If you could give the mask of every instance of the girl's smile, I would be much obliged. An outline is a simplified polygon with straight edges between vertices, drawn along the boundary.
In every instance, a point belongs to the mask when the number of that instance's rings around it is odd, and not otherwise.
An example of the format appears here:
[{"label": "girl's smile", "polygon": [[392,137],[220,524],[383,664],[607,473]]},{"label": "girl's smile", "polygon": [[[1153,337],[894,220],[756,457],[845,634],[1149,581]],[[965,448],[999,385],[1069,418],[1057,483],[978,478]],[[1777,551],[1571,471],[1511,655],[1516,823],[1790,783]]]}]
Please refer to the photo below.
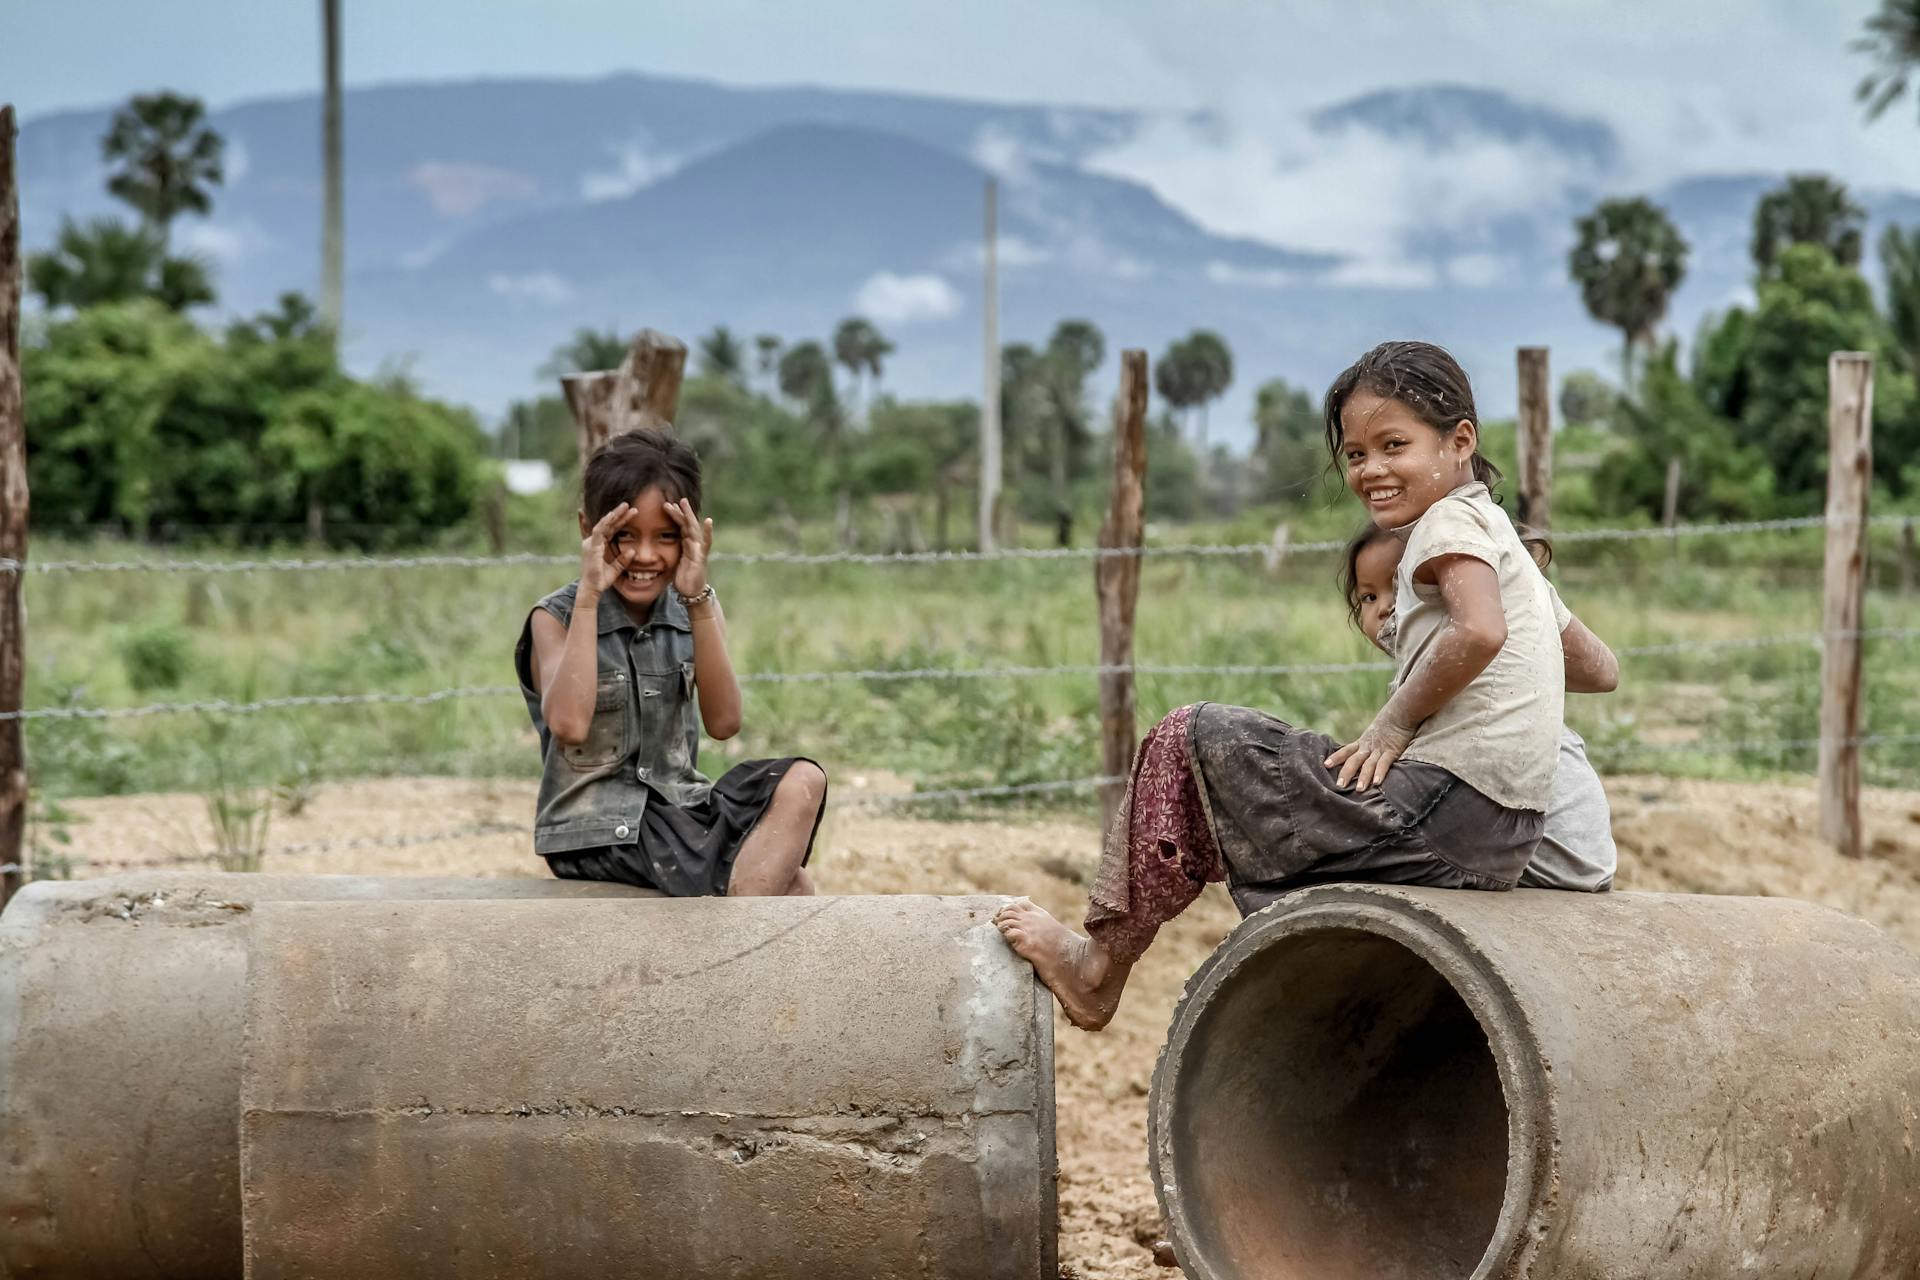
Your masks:
[{"label": "girl's smile", "polygon": [[682,531],[668,512],[668,500],[657,485],[636,496],[625,519],[610,534],[607,541],[608,560],[621,566],[621,571],[612,584],[615,594],[642,618],[665,591],[680,563]]},{"label": "girl's smile", "polygon": [[1440,433],[1400,401],[1357,388],[1346,401],[1341,412],[1341,449],[1349,488],[1361,499],[1377,526],[1396,529],[1419,519],[1431,506],[1473,476],[1471,462],[1477,443],[1477,431],[1472,421],[1463,419],[1451,432]]}]

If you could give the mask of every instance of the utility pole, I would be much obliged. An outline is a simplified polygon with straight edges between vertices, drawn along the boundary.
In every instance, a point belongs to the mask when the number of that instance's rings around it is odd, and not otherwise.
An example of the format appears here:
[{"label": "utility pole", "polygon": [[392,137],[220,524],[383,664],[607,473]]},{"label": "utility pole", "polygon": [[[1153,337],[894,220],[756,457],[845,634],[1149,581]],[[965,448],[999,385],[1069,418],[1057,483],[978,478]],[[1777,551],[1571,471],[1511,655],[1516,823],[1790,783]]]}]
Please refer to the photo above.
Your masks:
[{"label": "utility pole", "polygon": [[324,189],[321,315],[338,340],[343,318],[344,230],[341,83],[340,78],[340,0],[321,0],[323,25],[324,65],[323,143]]},{"label": "utility pole", "polygon": [[978,544],[980,552],[991,553],[996,549],[997,520],[1002,474],[1000,404],[1000,356],[998,336],[997,257],[997,180],[988,176],[985,186],[984,277],[983,303],[984,338],[983,394],[980,421],[979,523]]}]

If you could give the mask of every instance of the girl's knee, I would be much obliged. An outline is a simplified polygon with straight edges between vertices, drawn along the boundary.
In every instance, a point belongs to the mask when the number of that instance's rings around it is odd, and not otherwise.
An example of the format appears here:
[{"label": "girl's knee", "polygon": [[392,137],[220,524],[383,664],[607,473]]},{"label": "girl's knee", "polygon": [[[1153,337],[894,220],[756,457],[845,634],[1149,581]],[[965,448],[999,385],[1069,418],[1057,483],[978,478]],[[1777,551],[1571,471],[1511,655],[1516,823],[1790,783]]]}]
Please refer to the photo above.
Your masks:
[{"label": "girl's knee", "polygon": [[794,802],[810,808],[818,808],[824,799],[828,779],[823,769],[812,761],[800,760],[792,763],[777,789]]}]

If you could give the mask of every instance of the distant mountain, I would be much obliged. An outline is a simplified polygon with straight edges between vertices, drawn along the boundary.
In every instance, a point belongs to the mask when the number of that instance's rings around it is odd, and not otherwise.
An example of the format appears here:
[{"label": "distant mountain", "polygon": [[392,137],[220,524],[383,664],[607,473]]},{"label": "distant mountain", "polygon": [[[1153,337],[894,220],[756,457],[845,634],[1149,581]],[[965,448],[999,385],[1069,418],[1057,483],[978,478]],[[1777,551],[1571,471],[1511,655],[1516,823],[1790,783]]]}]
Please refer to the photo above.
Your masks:
[{"label": "distant mountain", "polygon": [[[524,343],[537,353],[552,345],[555,316],[636,327],[643,322],[693,332],[723,321],[741,331],[820,335],[861,306],[862,290],[879,290],[882,327],[903,323],[895,382],[912,387],[915,372],[964,394],[978,362],[981,201],[988,170],[953,152],[878,131],[809,124],[775,129],[697,160],[628,197],[537,212],[470,231],[415,268],[362,273],[352,281],[358,339],[381,350],[418,344],[424,373],[437,383],[455,376],[434,362],[434,348],[451,338],[465,344]],[[1009,181],[1000,224],[1008,340],[1043,336],[1067,305],[1089,310],[1118,286],[1218,290],[1207,275],[1221,270],[1309,276],[1335,265],[1332,258],[1210,235],[1140,186],[1043,163]],[[476,385],[499,375],[510,395],[525,387],[524,367],[502,360],[460,376]],[[1128,308],[1105,301],[1109,315]]]},{"label": "distant mountain", "polygon": [[[1615,336],[1586,317],[1564,270],[1574,219],[1603,195],[1624,194],[1622,146],[1609,125],[1484,89],[1439,84],[1371,93],[1308,114],[1303,136],[1336,162],[1355,146],[1374,163],[1413,165],[1465,154],[1538,183],[1525,202],[1418,204],[1377,256],[1399,264],[1387,274],[1344,256],[1210,231],[1187,189],[1158,192],[1112,158],[1172,123],[1194,147],[1231,146],[1231,129],[1220,119],[808,88],[746,89],[665,77],[625,75],[585,81],[505,80],[363,89],[347,93],[348,359],[362,370],[402,360],[429,390],[491,413],[542,388],[532,372],[576,326],[661,327],[690,339],[722,322],[739,332],[824,337],[841,318],[864,310],[899,344],[884,380],[907,395],[978,395],[981,190],[990,171],[1001,177],[1002,340],[1039,342],[1066,315],[1093,318],[1110,344],[1158,350],[1196,325],[1218,329],[1235,349],[1239,380],[1213,415],[1218,439],[1246,441],[1254,387],[1275,374],[1316,389],[1358,352],[1389,334],[1446,341],[1477,376],[1485,412],[1511,411],[1513,346],[1549,343],[1557,371],[1614,364]],[[254,311],[288,288],[315,291],[318,264],[319,108],[313,96],[244,103],[212,114],[229,143],[229,179],[211,220],[183,219],[175,243],[212,259],[226,310]],[[1699,175],[1657,192],[1694,246],[1689,277],[1669,320],[1678,333],[1742,295],[1753,202],[1779,175]],[[51,240],[61,215],[105,212],[97,145],[109,113],[100,109],[28,120],[19,139],[25,237],[32,248]],[[1902,192],[1855,192],[1876,220],[1920,221],[1920,198]]]},{"label": "distant mountain", "polygon": [[1516,100],[1498,91],[1455,85],[1434,85],[1372,92],[1313,112],[1308,121],[1320,133],[1358,127],[1394,138],[1420,141],[1430,146],[1457,148],[1471,140],[1489,140],[1509,146],[1539,144],[1589,165],[1596,176],[1614,171],[1620,163],[1620,145],[1613,129],[1601,120],[1576,116]]},{"label": "distant mountain", "polygon": [[[897,94],[810,88],[743,89],[684,79],[633,74],[590,80],[497,80],[355,89],[344,96],[350,269],[373,269],[432,254],[453,234],[535,209],[561,207],[628,194],[691,160],[774,128],[803,121],[881,129],[965,156],[975,147],[1016,146],[1024,153],[1069,164],[1130,134],[1139,118],[1130,113],[1049,106],[1003,106]],[[272,249],[309,261],[305,274],[317,272],[320,104],[315,96],[247,102],[212,113],[210,122],[230,143],[229,185],[219,198],[219,221],[246,229],[257,251]],[[98,149],[110,112],[102,109],[37,117],[22,130],[19,146],[28,239],[48,240],[53,213],[112,208],[100,187]]]}]

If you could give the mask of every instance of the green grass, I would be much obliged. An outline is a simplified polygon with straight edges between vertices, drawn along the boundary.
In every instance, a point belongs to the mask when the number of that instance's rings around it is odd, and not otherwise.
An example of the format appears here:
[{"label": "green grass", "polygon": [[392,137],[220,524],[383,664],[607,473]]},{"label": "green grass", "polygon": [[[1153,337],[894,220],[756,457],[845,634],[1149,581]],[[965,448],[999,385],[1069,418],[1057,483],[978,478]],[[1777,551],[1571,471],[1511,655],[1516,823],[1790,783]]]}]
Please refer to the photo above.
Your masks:
[{"label": "green grass", "polygon": [[[152,702],[513,684],[510,652],[530,603],[572,575],[564,566],[308,573],[29,575],[28,705],[132,706]],[[1095,663],[1099,651],[1090,560],[882,566],[715,565],[730,622],[736,666],[743,672]],[[518,697],[433,704],[29,723],[29,759],[36,790],[45,797],[160,790],[305,789],[319,781],[385,775],[535,776],[536,748]],[[890,769],[927,788],[1041,781],[1099,773],[1095,679],[1061,675],[1014,682],[964,679],[749,686],[743,734],[703,750],[710,774],[743,757],[806,752],[839,769]],[[1570,699],[1569,716],[1611,768],[1750,779],[1812,769],[1813,751],[1724,750],[1714,744],[1817,734],[1818,651],[1802,646],[1629,660],[1617,695]],[[1571,606],[1615,647],[1818,629],[1821,534],[1818,530],[1745,538],[1562,545],[1553,572]],[[1334,587],[1335,555],[1297,554],[1274,576],[1256,562],[1224,558],[1150,558],[1143,575],[1135,652],[1143,664],[1265,664],[1364,661],[1376,656],[1347,623]],[[1369,674],[1294,677],[1141,676],[1138,691],[1141,729],[1172,707],[1202,698],[1254,705],[1340,736],[1357,732],[1380,704],[1384,678]],[[1920,675],[1912,642],[1876,640],[1867,642],[1867,732],[1920,732]],[[1266,542],[1272,519],[1253,514],[1229,524],[1151,529],[1150,542]],[[1866,625],[1920,628],[1920,601],[1891,591],[1891,556],[1882,553]],[[1865,775],[1875,784],[1920,786],[1920,746],[1869,750]],[[33,558],[154,558],[162,553],[119,543],[37,543]],[[1340,536],[1352,521],[1344,506],[1298,520],[1296,542]],[[555,511],[552,534],[527,535],[518,549],[577,549]],[[768,535],[723,529],[721,550],[766,548]],[[481,554],[486,548],[456,537],[436,549]],[[1688,749],[1643,754],[1631,744],[1649,741]],[[807,530],[810,549],[826,549],[827,530]],[[1890,552],[1893,530],[1874,530],[1877,549]]]}]

